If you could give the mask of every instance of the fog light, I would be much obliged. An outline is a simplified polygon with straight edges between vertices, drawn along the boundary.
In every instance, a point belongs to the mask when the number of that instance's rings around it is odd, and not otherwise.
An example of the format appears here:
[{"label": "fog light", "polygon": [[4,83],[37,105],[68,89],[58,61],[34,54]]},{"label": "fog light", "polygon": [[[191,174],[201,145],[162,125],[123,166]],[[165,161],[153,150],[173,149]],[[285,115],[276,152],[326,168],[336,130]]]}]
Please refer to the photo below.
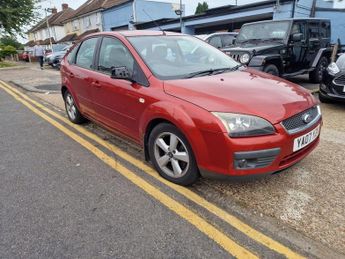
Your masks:
[{"label": "fog light", "polygon": [[247,166],[248,163],[246,159],[242,159],[238,161],[237,164],[238,168],[247,168],[248,164]]},{"label": "fog light", "polygon": [[327,91],[327,86],[325,84],[321,83],[320,86],[321,90],[326,91]]}]

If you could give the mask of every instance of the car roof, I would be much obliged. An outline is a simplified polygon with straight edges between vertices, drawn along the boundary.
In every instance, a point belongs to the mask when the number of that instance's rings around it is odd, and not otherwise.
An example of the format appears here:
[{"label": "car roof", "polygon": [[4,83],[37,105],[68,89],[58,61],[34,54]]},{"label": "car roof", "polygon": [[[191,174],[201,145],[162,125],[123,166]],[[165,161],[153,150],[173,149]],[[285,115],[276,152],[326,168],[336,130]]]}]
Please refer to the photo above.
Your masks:
[{"label": "car roof", "polygon": [[139,36],[154,36],[169,35],[167,36],[176,35],[184,35],[184,34],[166,31],[162,31],[144,30],[124,30],[122,31],[108,31],[104,32],[94,33],[91,35],[112,35],[117,36],[121,35],[126,37]]},{"label": "car roof", "polygon": [[330,22],[330,20],[325,18],[288,18],[286,19],[267,20],[261,21],[249,23],[243,24],[246,25],[257,24],[270,22],[274,22],[289,21],[289,22],[294,21],[326,21]]}]

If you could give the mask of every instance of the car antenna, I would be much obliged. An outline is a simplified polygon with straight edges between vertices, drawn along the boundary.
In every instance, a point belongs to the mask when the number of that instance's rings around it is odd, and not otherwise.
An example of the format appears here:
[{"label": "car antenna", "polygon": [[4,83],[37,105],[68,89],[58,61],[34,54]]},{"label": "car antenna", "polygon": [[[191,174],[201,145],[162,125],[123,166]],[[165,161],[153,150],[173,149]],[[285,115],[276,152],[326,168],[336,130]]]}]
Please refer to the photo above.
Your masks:
[{"label": "car antenna", "polygon": [[158,23],[154,20],[153,19],[145,10],[146,9],[142,9],[143,11],[155,25],[156,26],[160,29],[161,32],[162,30],[163,35],[166,36],[166,33],[165,32]]}]

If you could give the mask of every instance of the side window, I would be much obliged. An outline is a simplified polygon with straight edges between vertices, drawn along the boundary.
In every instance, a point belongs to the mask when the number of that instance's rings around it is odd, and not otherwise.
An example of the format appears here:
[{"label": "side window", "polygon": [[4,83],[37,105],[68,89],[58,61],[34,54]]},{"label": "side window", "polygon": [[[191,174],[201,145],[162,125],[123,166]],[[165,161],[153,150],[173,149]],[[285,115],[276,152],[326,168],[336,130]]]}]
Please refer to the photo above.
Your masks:
[{"label": "side window", "polygon": [[233,43],[233,41],[235,37],[236,36],[230,35],[224,34],[226,35],[222,35],[223,47],[227,47],[232,45]]},{"label": "side window", "polygon": [[302,33],[303,37],[302,35],[302,40],[305,40],[305,23],[294,23],[292,28],[291,35],[298,33]]},{"label": "side window", "polygon": [[72,50],[67,56],[67,60],[69,64],[74,64],[75,62],[76,53],[77,53],[79,46],[79,44],[76,44]]},{"label": "side window", "polygon": [[311,39],[315,39],[319,38],[319,22],[310,22],[308,27],[309,37]]},{"label": "side window", "polygon": [[101,46],[99,59],[98,70],[105,72],[110,74],[113,67],[119,67],[126,66],[129,71],[133,73],[134,60],[132,56],[129,52],[127,48],[117,39],[109,37],[104,37]]},{"label": "side window", "polygon": [[330,36],[330,23],[325,21],[321,21],[320,32],[320,37],[323,38],[329,38]]},{"label": "side window", "polygon": [[211,45],[217,48],[221,48],[222,46],[222,44],[220,36],[214,36],[210,38],[208,42]]},{"label": "side window", "polygon": [[82,42],[76,57],[76,65],[77,65],[84,68],[90,69],[92,68],[94,53],[95,53],[95,49],[97,42],[98,38],[91,38]]}]

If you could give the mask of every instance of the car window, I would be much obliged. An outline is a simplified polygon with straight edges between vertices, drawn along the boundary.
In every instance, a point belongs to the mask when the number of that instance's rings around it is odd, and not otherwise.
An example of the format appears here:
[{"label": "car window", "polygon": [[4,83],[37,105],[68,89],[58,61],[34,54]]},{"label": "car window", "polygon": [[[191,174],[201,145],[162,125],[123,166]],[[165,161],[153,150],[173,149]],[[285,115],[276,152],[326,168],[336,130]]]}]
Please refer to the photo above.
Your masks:
[{"label": "car window", "polygon": [[134,59],[127,49],[120,40],[113,38],[109,37],[105,37],[102,42],[100,51],[98,69],[103,72],[110,74],[113,67],[121,67],[126,66],[132,75],[133,71]]},{"label": "car window", "polygon": [[305,23],[303,23],[297,22],[299,23],[294,23],[291,31],[291,35],[299,33],[302,33],[303,37],[302,35],[302,40],[305,40]]},{"label": "car window", "polygon": [[97,42],[98,38],[91,38],[84,41],[83,41],[78,51],[76,59],[76,64],[81,67],[89,69],[92,68],[93,60],[95,49]]},{"label": "car window", "polygon": [[211,45],[217,48],[221,48],[222,47],[222,43],[221,38],[220,36],[214,36],[210,38],[208,42]]},{"label": "car window", "polygon": [[322,21],[321,23],[320,30],[320,37],[323,38],[329,38],[330,36],[330,23],[326,21]]},{"label": "car window", "polygon": [[313,39],[317,38],[315,39],[319,38],[319,22],[310,22],[308,27],[309,37],[309,38]]},{"label": "car window", "polygon": [[79,44],[76,44],[76,45],[72,50],[67,56],[67,59],[68,63],[73,64],[75,63],[75,57],[79,47]]},{"label": "car window", "polygon": [[226,35],[222,35],[223,47],[227,47],[232,45],[233,43],[233,39],[234,41],[235,37],[236,36],[232,35],[224,34]]},{"label": "car window", "polygon": [[160,36],[142,36],[128,37],[128,39],[155,76],[163,80],[187,78],[189,76],[193,73],[208,70],[227,70],[235,67],[239,64],[222,52],[212,47],[203,41],[190,36],[175,36],[164,35]]}]

